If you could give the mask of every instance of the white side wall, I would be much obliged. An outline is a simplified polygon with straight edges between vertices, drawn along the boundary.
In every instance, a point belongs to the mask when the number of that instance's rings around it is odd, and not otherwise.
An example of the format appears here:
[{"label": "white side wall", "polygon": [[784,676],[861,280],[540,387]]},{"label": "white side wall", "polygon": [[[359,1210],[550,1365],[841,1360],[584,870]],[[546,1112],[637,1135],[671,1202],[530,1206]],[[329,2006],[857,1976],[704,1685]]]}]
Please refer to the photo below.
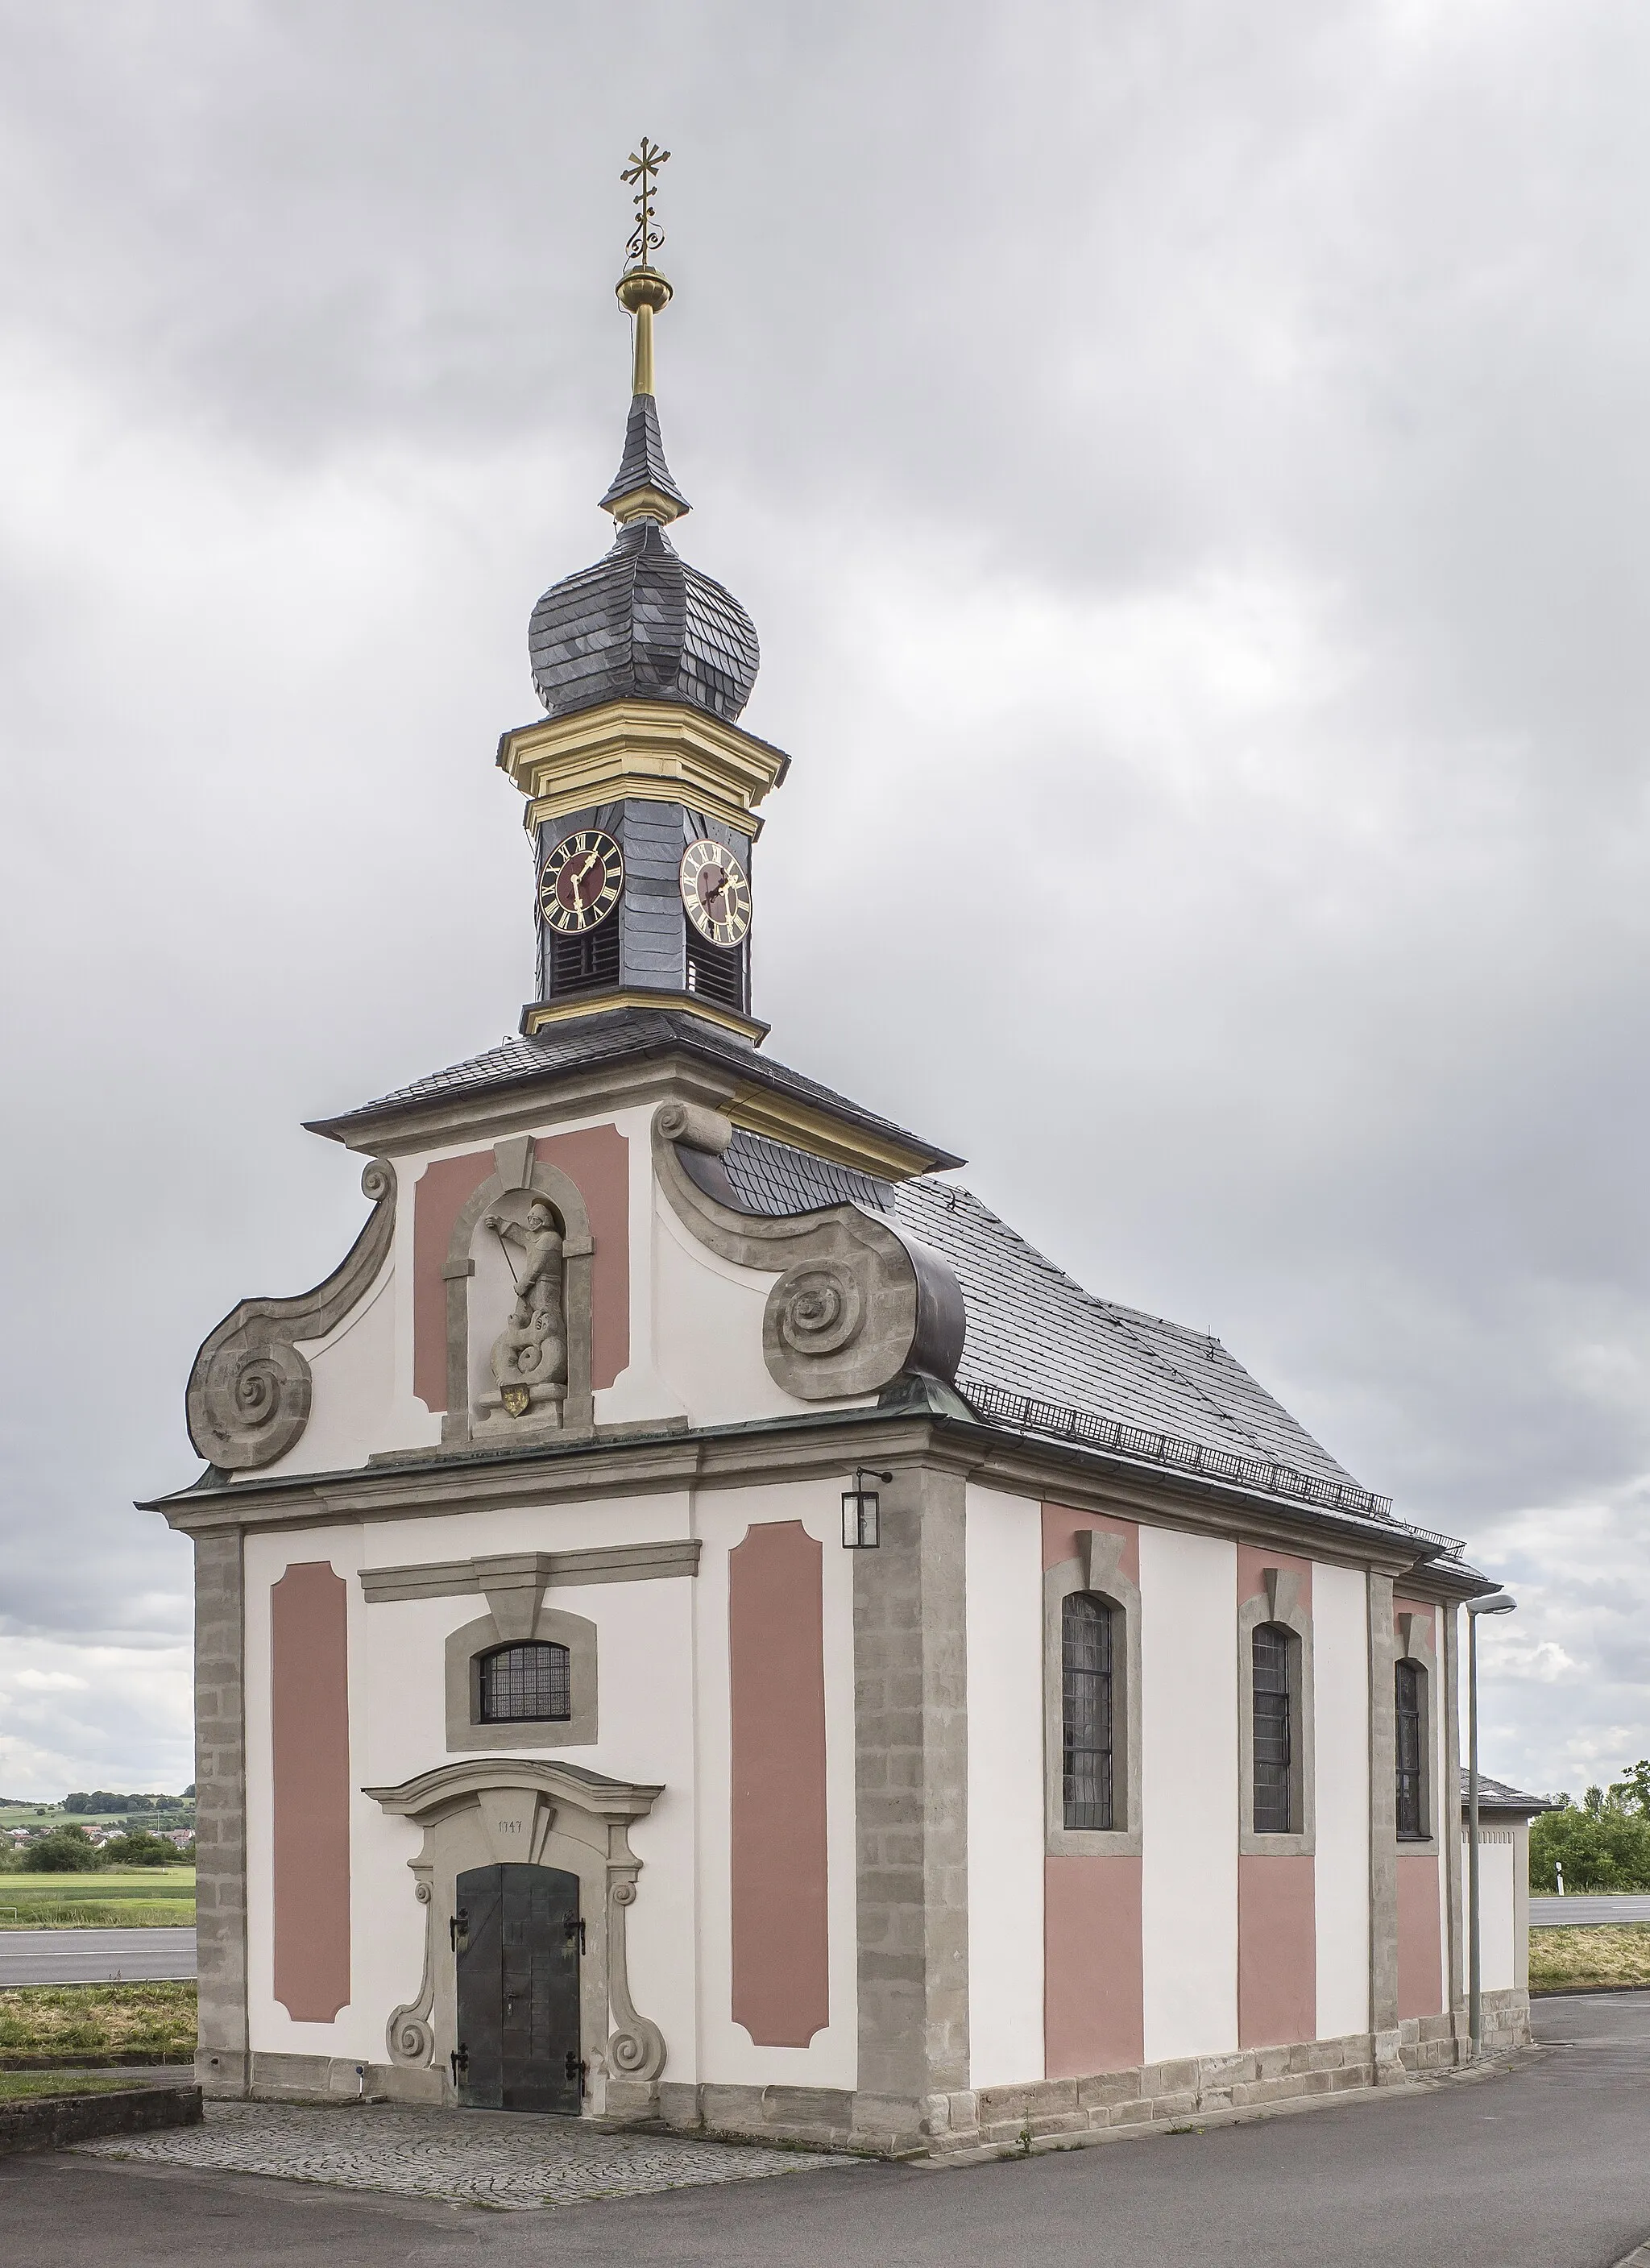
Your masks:
[{"label": "white side wall", "polygon": [[[1518,1902],[1516,1898],[1517,1831],[1514,1827],[1480,1822],[1480,1853],[1481,1987],[1485,1992],[1510,1989],[1520,1982],[1516,1940]],[[1461,1934],[1464,1965],[1468,1939],[1465,1914],[1470,1858],[1469,1837],[1464,1827],[1462,1835],[1462,1896],[1463,1911]]]},{"label": "white side wall", "polygon": [[1317,1959],[1317,2029],[1320,2036],[1331,2039],[1369,2029],[1369,1837],[1367,1581],[1365,1572],[1317,1563],[1313,1571],[1316,1856],[1315,1875]]},{"label": "white side wall", "polygon": [[971,2084],[1000,2085],[1042,2080],[1044,2073],[1043,1998],[1042,1575],[1040,1504],[970,1484],[966,1501],[966,1617],[968,1673],[969,1913]]},{"label": "white side wall", "polygon": [[[853,2089],[858,2079],[857,1924],[852,1555],[841,1548],[840,1478],[829,1481],[701,1492],[696,1506],[697,1531],[704,1540],[700,1574],[692,1586],[697,1663],[698,1900],[705,1922],[699,1941],[699,2080],[703,2082]],[[822,1544],[829,1902],[829,2022],[807,2048],[758,2046],[732,2017],[731,1864],[732,1774],[728,1556],[755,1523],[798,1521]],[[678,2066],[674,2050],[667,2079],[694,2076]]]},{"label": "white side wall", "polygon": [[1237,1756],[1236,1546],[1226,1541],[1142,1527],[1139,1535],[1142,1638],[1143,1963],[1145,2052],[1147,2062],[1235,2051],[1237,2044]]}]

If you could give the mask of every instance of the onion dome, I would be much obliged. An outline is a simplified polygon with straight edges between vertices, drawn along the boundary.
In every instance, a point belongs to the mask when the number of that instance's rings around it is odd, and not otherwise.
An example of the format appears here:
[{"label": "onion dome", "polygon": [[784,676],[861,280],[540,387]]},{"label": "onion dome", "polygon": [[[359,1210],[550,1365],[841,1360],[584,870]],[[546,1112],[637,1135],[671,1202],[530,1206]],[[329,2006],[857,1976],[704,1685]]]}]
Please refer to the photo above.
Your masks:
[{"label": "onion dome", "polygon": [[733,724],[748,701],[759,667],[759,645],[752,620],[730,593],[681,558],[664,529],[690,509],[666,462],[652,386],[652,315],[670,298],[670,286],[656,270],[632,268],[621,280],[617,294],[636,321],[634,387],[621,463],[600,504],[619,523],[618,537],[604,560],[546,590],[532,612],[529,650],[535,687],[548,713],[560,717],[623,698],[683,703]]}]

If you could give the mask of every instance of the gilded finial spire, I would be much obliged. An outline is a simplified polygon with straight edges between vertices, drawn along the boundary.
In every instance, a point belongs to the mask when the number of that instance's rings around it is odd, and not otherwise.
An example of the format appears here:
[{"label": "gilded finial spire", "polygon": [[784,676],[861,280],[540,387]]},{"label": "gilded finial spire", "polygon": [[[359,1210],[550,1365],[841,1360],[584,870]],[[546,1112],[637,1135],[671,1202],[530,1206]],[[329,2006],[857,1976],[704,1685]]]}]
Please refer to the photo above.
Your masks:
[{"label": "gilded finial spire", "polygon": [[620,177],[632,189],[636,217],[626,247],[627,266],[615,289],[620,303],[633,317],[633,396],[652,397],[654,392],[652,318],[672,298],[671,285],[652,265],[651,254],[664,244],[664,233],[656,222],[653,198],[660,169],[672,154],[644,136]]}]

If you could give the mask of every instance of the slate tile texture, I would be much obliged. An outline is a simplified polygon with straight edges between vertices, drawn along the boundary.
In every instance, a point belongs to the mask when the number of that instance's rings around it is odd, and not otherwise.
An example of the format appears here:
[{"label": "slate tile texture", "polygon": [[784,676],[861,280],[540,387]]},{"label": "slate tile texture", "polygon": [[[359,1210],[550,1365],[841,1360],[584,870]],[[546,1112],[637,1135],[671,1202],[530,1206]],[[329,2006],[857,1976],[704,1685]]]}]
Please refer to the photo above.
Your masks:
[{"label": "slate tile texture", "polygon": [[430,2110],[385,2105],[334,2106],[209,2102],[203,2125],[144,2135],[129,2135],[76,2146],[94,2155],[276,2177],[409,2196],[439,2198],[505,2210],[528,2210],[862,2164],[853,2158],[626,2131],[603,2132],[580,2122],[505,2113]]}]

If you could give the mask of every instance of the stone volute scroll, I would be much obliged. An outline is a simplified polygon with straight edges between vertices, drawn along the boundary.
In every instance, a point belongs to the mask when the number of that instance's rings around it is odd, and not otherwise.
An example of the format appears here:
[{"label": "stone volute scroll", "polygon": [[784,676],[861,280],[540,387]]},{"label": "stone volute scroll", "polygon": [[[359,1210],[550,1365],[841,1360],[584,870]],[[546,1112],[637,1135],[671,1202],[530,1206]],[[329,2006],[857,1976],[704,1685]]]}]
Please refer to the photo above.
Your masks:
[{"label": "stone volute scroll", "polygon": [[389,1161],[373,1158],[364,1170],[361,1187],[374,1206],[357,1241],[336,1270],[312,1291],[289,1298],[255,1298],[241,1301],[209,1336],[195,1356],[186,1394],[187,1421],[191,1441],[205,1462],[223,1471],[247,1471],[270,1464],[291,1449],[304,1432],[312,1409],[311,1367],[295,1342],[320,1340],[350,1313],[376,1281],[392,1248],[395,1219],[396,1176]]},{"label": "stone volute scroll", "polygon": [[730,1120],[702,1106],[676,1101],[660,1105],[652,1121],[655,1172],[673,1210],[698,1241],[733,1264],[778,1276],[768,1295],[762,1325],[764,1362],[775,1382],[802,1400],[821,1400],[879,1391],[903,1373],[915,1372],[953,1382],[962,1351],[966,1319],[961,1286],[945,1262],[887,1216],[849,1204],[776,1219],[743,1211],[722,1161],[734,1133]]},{"label": "stone volute scroll", "polygon": [[459,1211],[443,1270],[446,1288],[448,1409],[442,1424],[444,1442],[523,1442],[553,1432],[593,1431],[593,1238],[586,1203],[571,1178],[536,1153],[534,1137],[520,1134],[494,1145],[495,1168]]}]

